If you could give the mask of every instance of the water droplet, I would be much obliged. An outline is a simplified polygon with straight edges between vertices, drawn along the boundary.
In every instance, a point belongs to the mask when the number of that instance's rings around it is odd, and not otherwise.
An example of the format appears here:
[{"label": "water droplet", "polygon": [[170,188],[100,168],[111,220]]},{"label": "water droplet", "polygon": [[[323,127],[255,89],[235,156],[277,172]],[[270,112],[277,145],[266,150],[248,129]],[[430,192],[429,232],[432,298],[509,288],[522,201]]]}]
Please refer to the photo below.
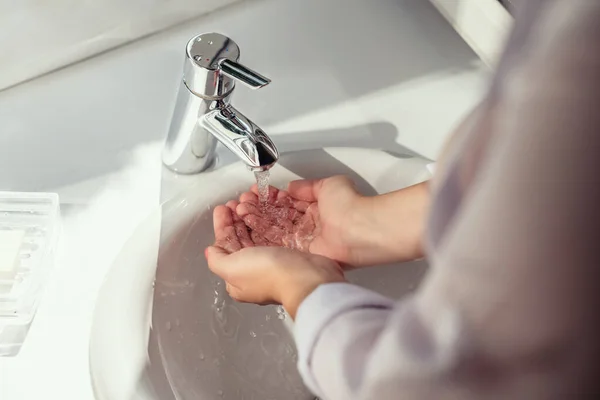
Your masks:
[{"label": "water droplet", "polygon": [[175,319],[175,324],[176,326],[180,326],[180,320],[179,319]]},{"label": "water droplet", "polygon": [[201,361],[204,361],[205,357],[206,356],[202,353],[200,353],[199,357]]},{"label": "water droplet", "polygon": [[250,331],[250,335],[254,338],[258,337],[257,336],[257,335],[254,331]]},{"label": "water droplet", "polygon": [[222,390],[218,390],[217,392],[218,396],[222,396],[221,397],[223,396],[223,391]]},{"label": "water droplet", "polygon": [[190,282],[187,278],[184,282],[185,285],[188,286],[190,285]]},{"label": "water droplet", "polygon": [[283,306],[279,306],[276,308],[278,316],[277,314],[277,316],[279,320],[285,320],[286,318],[285,310],[284,310]]},{"label": "water droplet", "polygon": [[266,315],[265,318],[266,321],[270,321],[271,317],[270,315]]},{"label": "water droplet", "polygon": [[166,329],[169,331],[171,331],[172,327],[170,321],[167,321],[166,324]]}]

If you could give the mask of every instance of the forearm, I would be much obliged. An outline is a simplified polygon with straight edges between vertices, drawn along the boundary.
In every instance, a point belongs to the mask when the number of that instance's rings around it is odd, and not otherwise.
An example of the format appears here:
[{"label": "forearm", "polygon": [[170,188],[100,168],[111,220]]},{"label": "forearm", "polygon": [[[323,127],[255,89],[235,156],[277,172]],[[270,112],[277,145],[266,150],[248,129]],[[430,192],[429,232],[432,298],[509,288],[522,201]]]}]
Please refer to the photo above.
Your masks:
[{"label": "forearm", "polygon": [[[362,229],[357,229],[350,241],[355,244],[353,248],[353,258],[359,260],[355,266],[359,267],[368,266],[392,262],[406,262],[424,257],[425,252],[423,239],[430,201],[430,193],[432,189],[432,181],[428,181],[376,197],[365,197],[361,199],[356,223]],[[458,137],[457,133],[466,129],[472,123],[482,106],[479,105],[467,115],[450,136],[440,156],[436,162],[436,170],[444,170],[447,152]]]},{"label": "forearm", "polygon": [[355,244],[353,250],[359,266],[366,266],[394,262],[403,262],[418,259],[424,256],[423,238],[430,198],[428,181],[399,190],[374,197],[365,197],[360,200],[359,211],[356,216],[355,226],[359,227],[355,231],[355,236],[352,240]]},{"label": "forearm", "polygon": [[[456,388],[460,388],[465,400],[477,398],[469,381],[456,376],[457,367],[476,368],[460,351],[459,344],[463,343],[459,324],[452,311],[438,320],[430,310],[424,310],[416,298],[409,298],[397,303],[369,290],[348,284],[321,285],[300,306],[294,329],[298,353],[298,365],[300,373],[308,387],[321,398],[331,400],[366,399],[397,399],[400,392],[404,398],[417,399],[449,399],[448,388],[456,393]],[[465,359],[465,364],[459,365]]]}]

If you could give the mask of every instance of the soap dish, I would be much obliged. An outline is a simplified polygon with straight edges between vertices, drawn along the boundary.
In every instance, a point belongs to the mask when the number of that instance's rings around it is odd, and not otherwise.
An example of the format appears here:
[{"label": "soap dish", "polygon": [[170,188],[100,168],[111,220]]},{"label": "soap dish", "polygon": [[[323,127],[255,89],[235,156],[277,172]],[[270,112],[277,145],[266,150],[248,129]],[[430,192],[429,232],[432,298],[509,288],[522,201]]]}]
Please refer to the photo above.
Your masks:
[{"label": "soap dish", "polygon": [[14,356],[19,352],[35,315],[40,296],[52,267],[60,233],[59,195],[51,193],[21,193],[0,191],[0,356]]}]

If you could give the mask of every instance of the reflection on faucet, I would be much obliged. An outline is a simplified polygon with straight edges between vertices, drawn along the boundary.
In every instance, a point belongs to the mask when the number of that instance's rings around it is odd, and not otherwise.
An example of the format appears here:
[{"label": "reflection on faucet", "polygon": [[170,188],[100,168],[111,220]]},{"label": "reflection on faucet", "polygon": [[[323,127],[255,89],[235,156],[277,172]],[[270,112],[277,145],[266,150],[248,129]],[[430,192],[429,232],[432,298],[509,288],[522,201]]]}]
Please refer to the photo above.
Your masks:
[{"label": "reflection on faucet", "polygon": [[202,126],[207,130],[225,146],[248,166],[252,171],[263,171],[268,169],[276,163],[279,157],[278,151],[271,139],[255,124],[238,111],[232,106],[219,101],[216,109],[204,115],[201,121]]},{"label": "reflection on faucet", "polygon": [[220,142],[247,165],[252,171],[264,171],[272,167],[279,158],[279,152],[269,137],[255,124],[232,106],[230,101],[237,80],[254,90],[269,84],[270,80],[238,63],[239,55],[239,47],[230,39],[217,33],[209,33],[195,36],[187,44],[184,71],[168,135],[163,152],[163,163],[174,172],[185,174],[199,173],[210,167],[215,157],[216,139]]}]

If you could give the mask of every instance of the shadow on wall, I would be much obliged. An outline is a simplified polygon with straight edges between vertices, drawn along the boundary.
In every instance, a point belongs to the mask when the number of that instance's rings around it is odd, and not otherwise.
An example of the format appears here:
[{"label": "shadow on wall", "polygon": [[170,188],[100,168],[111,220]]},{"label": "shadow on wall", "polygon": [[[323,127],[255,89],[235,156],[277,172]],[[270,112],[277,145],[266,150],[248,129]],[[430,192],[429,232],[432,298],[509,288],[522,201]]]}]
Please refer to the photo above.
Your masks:
[{"label": "shadow on wall", "polygon": [[[273,79],[273,85],[260,92],[238,90],[235,95],[236,107],[262,124],[272,124],[352,99],[441,71],[463,71],[469,69],[478,58],[430,2],[421,0],[384,0],[373,2],[358,0],[346,0],[342,5],[340,1],[283,2],[288,12],[296,15],[297,24],[290,25],[288,19],[278,18],[269,19],[269,29],[235,37],[242,50],[242,61],[250,64]],[[273,43],[273,35],[278,35],[277,42],[283,44],[277,48],[277,58],[273,60],[273,49],[263,43]],[[304,24],[310,20],[310,29]]]},{"label": "shadow on wall", "polygon": [[[257,93],[239,87],[235,94],[234,105],[260,125],[273,124],[358,97],[439,71],[467,71],[477,57],[427,0],[384,0],[373,2],[358,0],[307,0],[302,2],[243,2],[223,12],[215,12],[199,26],[197,21],[179,26],[172,38],[151,37],[136,43],[135,51],[128,45],[8,91],[0,99],[0,182],[2,190],[43,191],[71,185],[119,171],[128,161],[132,150],[140,144],[163,139],[166,133],[181,72],[182,54],[185,39],[201,31],[220,31],[235,39],[242,49],[242,61],[273,79],[273,85]],[[344,129],[312,133],[314,139],[326,146],[370,146],[373,133],[368,126],[365,130]],[[277,137],[283,150],[300,147],[311,133]],[[394,148],[395,131],[390,127],[383,127],[383,148]],[[96,82],[94,94],[83,91],[90,82]],[[254,26],[247,21],[269,21],[265,24]]]}]

